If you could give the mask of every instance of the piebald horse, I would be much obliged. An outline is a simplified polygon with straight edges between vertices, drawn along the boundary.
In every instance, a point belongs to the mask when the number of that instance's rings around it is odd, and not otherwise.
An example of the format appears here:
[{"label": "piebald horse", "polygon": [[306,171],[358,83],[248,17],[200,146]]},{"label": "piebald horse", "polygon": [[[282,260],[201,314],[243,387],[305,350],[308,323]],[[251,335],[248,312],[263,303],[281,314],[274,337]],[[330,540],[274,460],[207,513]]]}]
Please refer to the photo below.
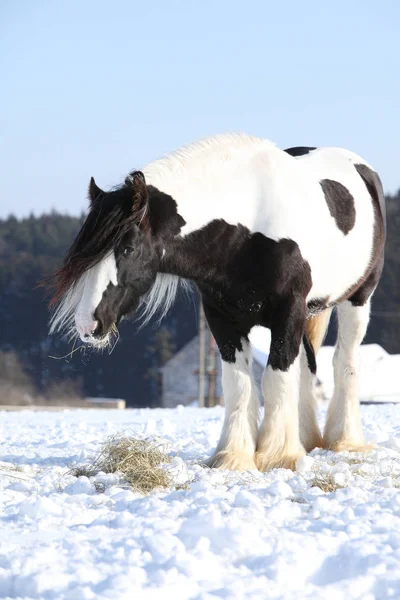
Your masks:
[{"label": "piebald horse", "polygon": [[[280,149],[269,141],[246,135],[221,135],[192,144],[129,174],[121,186],[105,193],[92,178],[89,185],[90,209],[84,223],[58,271],[51,277],[54,289],[51,331],[67,330],[87,344],[101,348],[108,344],[121,319],[140,310],[147,320],[157,313],[162,317],[171,306],[180,281],[192,280],[201,292],[206,318],[221,352],[225,418],[219,443],[208,465],[213,467],[242,470],[258,468],[261,472],[275,467],[295,468],[297,459],[317,446],[337,451],[365,449],[359,409],[357,351],[366,332],[370,311],[370,301],[382,272],[385,237],[385,210],[382,184],[376,172],[362,158],[347,150],[332,147]],[[338,339],[333,362],[335,386],[322,436],[318,427],[314,387],[317,351],[323,340],[333,306],[338,308]],[[262,381],[265,413],[260,426],[257,390],[253,383],[249,334],[253,326],[263,326],[271,330],[270,353]]]}]

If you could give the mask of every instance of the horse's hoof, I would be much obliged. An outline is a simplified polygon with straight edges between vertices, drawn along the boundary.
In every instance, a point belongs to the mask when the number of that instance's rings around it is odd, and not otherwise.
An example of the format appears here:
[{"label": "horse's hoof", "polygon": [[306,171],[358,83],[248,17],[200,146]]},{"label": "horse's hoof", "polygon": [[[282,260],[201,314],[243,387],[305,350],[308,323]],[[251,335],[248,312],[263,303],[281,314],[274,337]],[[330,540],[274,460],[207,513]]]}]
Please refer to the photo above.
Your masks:
[{"label": "horse's hoof", "polygon": [[221,451],[216,453],[206,461],[206,465],[211,468],[240,471],[257,470],[257,467],[254,461],[254,455],[250,455],[242,452],[233,452]]},{"label": "horse's hoof", "polygon": [[275,468],[283,468],[292,470],[296,470],[296,463],[301,457],[305,455],[304,450],[296,453],[288,454],[280,456],[276,454],[274,455],[268,454],[261,452],[256,452],[255,459],[256,464],[259,471],[264,472],[268,471]]},{"label": "horse's hoof", "polygon": [[354,452],[367,453],[376,448],[376,447],[373,443],[356,442],[349,440],[343,440],[331,443],[324,441],[323,448],[334,452],[345,452],[343,451]]}]

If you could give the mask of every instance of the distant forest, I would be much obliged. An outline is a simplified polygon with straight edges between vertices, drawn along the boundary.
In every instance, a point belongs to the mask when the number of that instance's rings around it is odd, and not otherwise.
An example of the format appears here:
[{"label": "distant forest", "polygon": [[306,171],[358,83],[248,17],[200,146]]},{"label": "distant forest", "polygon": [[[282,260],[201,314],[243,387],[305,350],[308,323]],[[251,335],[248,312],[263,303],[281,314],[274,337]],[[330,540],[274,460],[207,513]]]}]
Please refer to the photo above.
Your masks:
[{"label": "distant forest", "polygon": [[[126,399],[128,406],[158,406],[161,400],[159,370],[163,363],[197,333],[197,298],[180,297],[170,313],[158,329],[150,325],[138,331],[135,323],[122,323],[120,330],[121,338],[111,355],[95,353],[89,350],[76,352],[67,358],[63,358],[72,349],[58,337],[48,337],[49,314],[44,289],[37,286],[39,282],[59,264],[82,223],[83,217],[71,217],[54,213],[38,217],[32,216],[19,220],[12,216],[0,222],[0,378],[13,377],[28,389],[44,395],[64,389],[88,396],[118,397]],[[382,280],[374,296],[371,321],[366,342],[380,343],[389,353],[400,353],[400,190],[395,196],[387,196],[388,235],[385,264]],[[334,343],[334,323],[326,341]]]}]

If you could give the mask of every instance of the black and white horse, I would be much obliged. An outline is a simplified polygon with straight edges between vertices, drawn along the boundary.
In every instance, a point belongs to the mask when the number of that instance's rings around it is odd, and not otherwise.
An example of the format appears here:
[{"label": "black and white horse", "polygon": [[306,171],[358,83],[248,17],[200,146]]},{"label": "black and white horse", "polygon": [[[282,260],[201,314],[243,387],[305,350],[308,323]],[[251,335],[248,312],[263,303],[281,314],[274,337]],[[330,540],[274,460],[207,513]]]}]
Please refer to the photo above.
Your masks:
[{"label": "black and white horse", "polygon": [[[96,346],[106,346],[121,318],[142,308],[146,320],[158,312],[162,317],[173,302],[180,280],[193,280],[201,291],[206,316],[221,353],[223,364],[223,388],[226,411],[220,442],[209,464],[215,467],[244,470],[283,467],[294,468],[297,459],[315,447],[354,450],[364,448],[358,401],[357,351],[369,322],[370,301],[382,271],[385,234],[385,213],[383,189],[377,173],[359,156],[339,148],[293,148],[283,151],[267,140],[245,135],[222,135],[193,144],[130,174],[121,187],[104,193],[91,178],[89,189],[91,207],[88,216],[59,270],[53,275],[55,312],[51,324],[51,332],[66,329],[79,335],[84,342]],[[335,388],[322,438],[317,424],[314,385],[316,369],[315,353],[321,345],[333,306],[337,306],[339,330],[334,362]],[[266,415],[259,429],[259,403],[252,377],[249,331],[257,324],[271,329],[270,355],[262,383]]]}]

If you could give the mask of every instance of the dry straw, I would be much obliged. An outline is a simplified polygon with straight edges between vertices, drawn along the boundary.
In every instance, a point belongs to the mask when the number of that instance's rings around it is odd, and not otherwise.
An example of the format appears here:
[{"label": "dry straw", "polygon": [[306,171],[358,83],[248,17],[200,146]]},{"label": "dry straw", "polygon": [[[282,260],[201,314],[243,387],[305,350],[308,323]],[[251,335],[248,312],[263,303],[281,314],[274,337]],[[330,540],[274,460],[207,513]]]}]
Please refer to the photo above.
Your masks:
[{"label": "dry straw", "polygon": [[157,489],[168,488],[171,484],[170,476],[160,465],[171,462],[171,458],[162,448],[162,443],[157,440],[137,439],[133,437],[112,436],[106,440],[97,456],[90,465],[74,467],[70,472],[77,477],[84,475],[90,477],[102,472],[107,473],[120,473],[133,490],[140,493],[147,494]]}]

